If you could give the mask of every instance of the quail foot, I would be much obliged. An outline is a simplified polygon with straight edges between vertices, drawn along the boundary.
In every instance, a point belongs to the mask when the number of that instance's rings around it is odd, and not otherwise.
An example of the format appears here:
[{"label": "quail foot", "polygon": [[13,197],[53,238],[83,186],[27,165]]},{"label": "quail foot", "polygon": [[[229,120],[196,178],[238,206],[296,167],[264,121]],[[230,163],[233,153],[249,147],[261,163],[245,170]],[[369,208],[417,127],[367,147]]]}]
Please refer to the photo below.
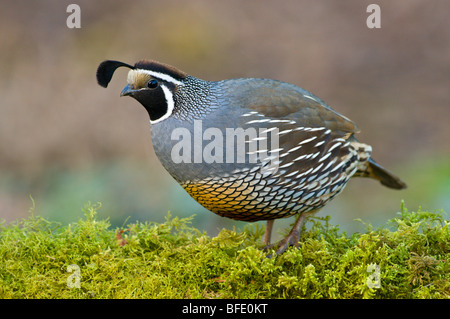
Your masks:
[{"label": "quail foot", "polygon": [[[306,217],[316,212],[343,190],[351,177],[369,177],[392,189],[404,189],[407,185],[395,175],[378,164],[371,158],[372,146],[360,142],[355,138],[358,128],[351,120],[335,111],[318,97],[295,85],[271,79],[242,78],[219,81],[207,81],[197,78],[168,65],[154,61],[144,60],[132,65],[117,61],[108,60],[101,63],[97,70],[97,81],[102,87],[107,87],[116,69],[120,67],[128,68],[127,84],[120,95],[133,97],[148,111],[153,145],[156,154],[165,169],[197,202],[216,214],[236,220],[251,221],[267,220],[267,225],[264,240],[266,247],[275,249],[274,256],[283,253],[289,246],[298,245],[301,228]],[[297,219],[290,233],[278,243],[269,245],[274,220],[295,215]]]}]

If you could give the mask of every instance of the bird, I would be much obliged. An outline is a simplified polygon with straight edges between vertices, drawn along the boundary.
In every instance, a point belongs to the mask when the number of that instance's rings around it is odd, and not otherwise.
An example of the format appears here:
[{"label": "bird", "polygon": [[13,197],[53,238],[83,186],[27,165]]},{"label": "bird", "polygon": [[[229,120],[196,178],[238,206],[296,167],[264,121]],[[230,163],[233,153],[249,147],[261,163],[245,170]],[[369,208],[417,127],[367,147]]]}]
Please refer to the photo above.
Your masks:
[{"label": "bird", "polygon": [[[357,140],[355,136],[360,130],[353,121],[334,110],[318,97],[296,85],[274,79],[258,78],[236,78],[217,81],[209,81],[198,78],[167,64],[152,60],[141,60],[133,65],[114,60],[105,60],[99,64],[96,74],[98,84],[106,89],[117,69],[123,67],[128,69],[127,83],[120,95],[134,98],[144,107],[149,116],[151,136],[154,150],[163,167],[184,189],[190,196],[207,209],[220,216],[250,222],[267,221],[263,242],[265,250],[273,252],[268,257],[281,255],[291,246],[299,246],[300,235],[305,219],[318,211],[343,190],[351,177],[367,177],[377,180],[384,186],[394,189],[404,189],[408,186],[397,176],[377,163],[372,157],[372,147]],[[270,244],[274,220],[294,216],[295,221],[288,235],[278,242]]]}]

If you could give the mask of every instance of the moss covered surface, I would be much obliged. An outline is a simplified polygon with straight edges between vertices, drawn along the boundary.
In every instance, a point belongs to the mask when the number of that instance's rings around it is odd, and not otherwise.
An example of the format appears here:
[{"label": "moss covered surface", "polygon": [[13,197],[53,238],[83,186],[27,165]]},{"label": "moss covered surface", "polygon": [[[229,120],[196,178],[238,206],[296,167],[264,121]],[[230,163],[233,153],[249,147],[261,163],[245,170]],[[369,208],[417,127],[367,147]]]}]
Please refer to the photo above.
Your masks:
[{"label": "moss covered surface", "polygon": [[214,239],[189,225],[192,218],[183,219],[167,217],[165,223],[138,222],[119,229],[112,229],[108,221],[96,219],[100,205],[87,205],[84,209],[85,217],[74,224],[63,226],[35,216],[8,225],[2,224],[0,231],[0,298],[450,298],[450,245],[449,222],[445,220],[443,212],[408,211],[403,205],[398,217],[390,221],[385,228],[374,229],[368,224],[366,232],[347,235],[328,222],[329,218],[310,218],[301,239],[299,249],[291,248],[281,256],[269,259],[261,249],[261,238],[265,229],[251,223],[241,232],[223,229]]}]

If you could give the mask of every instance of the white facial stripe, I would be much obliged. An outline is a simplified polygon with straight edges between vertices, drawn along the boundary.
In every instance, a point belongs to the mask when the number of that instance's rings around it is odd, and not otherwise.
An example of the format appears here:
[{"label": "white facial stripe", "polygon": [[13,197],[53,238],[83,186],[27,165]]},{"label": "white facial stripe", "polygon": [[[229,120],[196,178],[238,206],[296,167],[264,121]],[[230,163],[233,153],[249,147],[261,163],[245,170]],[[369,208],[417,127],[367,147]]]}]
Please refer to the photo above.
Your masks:
[{"label": "white facial stripe", "polygon": [[151,121],[150,119],[150,123],[153,124],[160,122],[170,117],[174,109],[174,102],[173,95],[169,89],[165,86],[164,85],[160,85],[164,93],[167,104],[167,112],[161,117],[154,121]]},{"label": "white facial stripe", "polygon": [[137,69],[136,71],[144,73],[151,75],[151,76],[165,81],[170,82],[177,85],[183,85],[183,83],[181,81],[177,80],[170,76],[169,75],[153,71],[142,69]]}]

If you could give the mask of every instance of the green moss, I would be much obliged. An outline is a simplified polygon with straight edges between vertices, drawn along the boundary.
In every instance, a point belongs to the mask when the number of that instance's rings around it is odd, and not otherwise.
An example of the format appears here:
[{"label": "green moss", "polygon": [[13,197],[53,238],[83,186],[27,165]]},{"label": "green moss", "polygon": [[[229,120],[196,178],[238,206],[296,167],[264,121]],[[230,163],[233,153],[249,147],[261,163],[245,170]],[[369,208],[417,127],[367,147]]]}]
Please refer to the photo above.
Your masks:
[{"label": "green moss", "polygon": [[98,220],[96,214],[101,205],[88,205],[83,209],[85,217],[65,227],[35,215],[0,228],[0,298],[450,298],[450,245],[449,222],[444,219],[442,212],[409,211],[402,205],[399,217],[391,220],[385,228],[374,229],[368,224],[366,233],[356,233],[350,236],[340,232],[338,227],[330,224],[328,218],[311,218],[308,222],[310,229],[303,232],[299,249],[292,248],[279,257],[269,259],[261,249],[261,238],[264,231],[259,225],[250,224],[242,231],[223,229],[215,239],[190,226],[191,218],[181,219],[168,215],[164,223],[138,222],[119,229],[112,229],[108,220]]}]

